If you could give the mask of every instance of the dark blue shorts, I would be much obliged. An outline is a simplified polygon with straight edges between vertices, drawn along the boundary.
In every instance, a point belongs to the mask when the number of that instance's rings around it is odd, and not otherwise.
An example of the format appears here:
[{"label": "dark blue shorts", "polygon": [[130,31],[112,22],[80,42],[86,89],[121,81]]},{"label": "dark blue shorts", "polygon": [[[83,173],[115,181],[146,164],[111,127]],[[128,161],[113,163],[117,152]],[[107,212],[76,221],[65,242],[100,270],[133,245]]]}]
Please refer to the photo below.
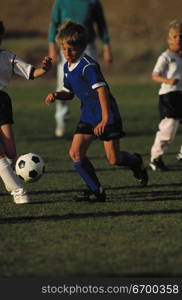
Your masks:
[{"label": "dark blue shorts", "polygon": [[8,94],[3,91],[0,91],[0,126],[6,124],[12,124],[14,123],[13,119],[13,115],[12,108],[11,99]]},{"label": "dark blue shorts", "polygon": [[95,126],[92,125],[92,124],[81,121],[78,123],[74,134],[86,134],[94,136],[99,139],[104,141],[108,141],[116,139],[118,139],[125,136],[125,132],[122,129],[122,123],[119,119],[119,121],[112,124],[110,124],[106,125],[105,129],[102,135],[98,136],[95,136],[94,131]]}]

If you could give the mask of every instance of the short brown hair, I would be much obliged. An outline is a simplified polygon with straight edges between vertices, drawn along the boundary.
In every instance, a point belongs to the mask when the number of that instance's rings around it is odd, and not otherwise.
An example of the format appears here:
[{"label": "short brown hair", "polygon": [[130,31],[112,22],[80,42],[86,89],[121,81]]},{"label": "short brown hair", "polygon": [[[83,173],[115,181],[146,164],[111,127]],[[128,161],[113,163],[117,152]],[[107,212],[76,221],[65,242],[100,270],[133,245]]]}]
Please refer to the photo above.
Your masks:
[{"label": "short brown hair", "polygon": [[87,30],[83,24],[73,22],[70,20],[65,21],[61,27],[60,27],[56,36],[56,40],[59,41],[59,40],[67,42],[70,45],[77,48],[84,49],[86,48],[88,41],[87,34]]}]

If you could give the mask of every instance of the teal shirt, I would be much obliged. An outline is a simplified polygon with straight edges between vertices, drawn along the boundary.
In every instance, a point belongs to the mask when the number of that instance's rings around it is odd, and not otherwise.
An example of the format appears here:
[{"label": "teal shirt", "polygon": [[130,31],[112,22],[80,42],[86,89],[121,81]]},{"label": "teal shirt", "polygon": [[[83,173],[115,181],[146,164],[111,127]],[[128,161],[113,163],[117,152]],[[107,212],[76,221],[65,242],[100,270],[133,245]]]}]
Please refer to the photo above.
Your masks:
[{"label": "teal shirt", "polygon": [[97,27],[100,38],[104,44],[109,44],[109,37],[106,22],[101,4],[98,0],[56,0],[52,8],[51,20],[49,28],[48,39],[50,43],[55,43],[55,38],[57,31],[58,26],[64,22],[65,20],[70,19],[75,22],[77,22],[85,25],[88,31],[89,43],[93,43],[96,37],[95,26]]}]

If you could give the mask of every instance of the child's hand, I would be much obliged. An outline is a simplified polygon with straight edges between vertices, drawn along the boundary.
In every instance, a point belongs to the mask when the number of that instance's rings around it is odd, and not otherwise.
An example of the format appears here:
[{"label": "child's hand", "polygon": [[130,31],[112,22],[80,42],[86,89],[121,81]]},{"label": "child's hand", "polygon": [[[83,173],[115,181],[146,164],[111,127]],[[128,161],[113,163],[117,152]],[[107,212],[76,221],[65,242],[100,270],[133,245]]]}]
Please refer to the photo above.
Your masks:
[{"label": "child's hand", "polygon": [[49,93],[51,94],[47,94],[49,95],[45,98],[44,103],[48,105],[54,102],[56,98],[57,94],[58,93]]},{"label": "child's hand", "polygon": [[45,70],[46,72],[50,70],[52,66],[52,58],[48,56],[47,56],[42,60],[41,64],[41,68]]},{"label": "child's hand", "polygon": [[94,129],[94,134],[97,136],[101,136],[99,135],[103,134],[105,128],[107,124],[107,122],[103,121],[101,121],[101,122],[97,124],[97,125]]},{"label": "child's hand", "polygon": [[168,79],[168,84],[171,85],[177,85],[179,81],[179,79],[171,78],[173,79]]}]

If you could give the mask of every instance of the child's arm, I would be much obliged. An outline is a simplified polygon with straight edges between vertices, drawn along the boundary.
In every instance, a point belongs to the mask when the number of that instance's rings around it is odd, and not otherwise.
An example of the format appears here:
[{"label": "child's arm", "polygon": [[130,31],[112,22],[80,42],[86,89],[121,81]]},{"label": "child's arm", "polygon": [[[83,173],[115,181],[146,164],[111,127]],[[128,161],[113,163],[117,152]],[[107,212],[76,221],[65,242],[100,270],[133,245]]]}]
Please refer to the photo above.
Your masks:
[{"label": "child's arm", "polygon": [[59,63],[58,62],[58,56],[56,48],[55,43],[49,43],[48,49],[49,53],[49,55],[52,59],[53,64]]},{"label": "child's arm", "polygon": [[97,136],[101,135],[104,131],[106,125],[107,125],[109,117],[109,107],[110,103],[109,94],[108,88],[105,86],[101,86],[103,87],[99,87],[97,90],[99,98],[99,101],[101,106],[102,116],[102,120],[97,125],[94,129],[94,134]]},{"label": "child's arm", "polygon": [[47,56],[42,60],[41,65],[41,67],[40,68],[36,68],[33,70],[32,77],[35,78],[39,77],[46,73],[51,69],[52,63],[52,59],[48,56]]},{"label": "child's arm", "polygon": [[56,100],[54,99],[63,100],[71,100],[74,96],[74,94],[70,92],[64,91],[66,90],[60,90],[62,91],[58,92],[47,94],[49,95],[45,98],[44,102],[46,102],[44,103],[48,105],[54,102]]},{"label": "child's arm", "polygon": [[155,75],[153,72],[152,76],[152,80],[156,81],[155,82],[168,84],[171,85],[176,85],[179,81],[179,79],[175,78],[168,79],[155,73]]},{"label": "child's arm", "polygon": [[111,63],[113,62],[113,57],[111,49],[111,46],[109,45],[104,45],[103,48],[103,57],[105,62],[110,64]]}]

